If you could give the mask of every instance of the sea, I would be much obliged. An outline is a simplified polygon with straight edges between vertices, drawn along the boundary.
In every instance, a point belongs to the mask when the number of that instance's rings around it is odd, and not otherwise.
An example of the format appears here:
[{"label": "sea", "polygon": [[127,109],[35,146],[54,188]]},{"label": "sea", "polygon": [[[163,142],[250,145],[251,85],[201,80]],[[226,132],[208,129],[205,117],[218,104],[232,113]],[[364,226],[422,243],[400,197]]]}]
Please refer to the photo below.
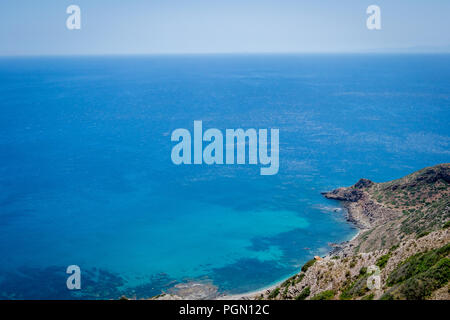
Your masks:
[{"label": "sea", "polygon": [[[176,290],[178,285],[203,284],[213,287],[217,294],[238,294],[266,288],[296,273],[307,260],[329,253],[332,243],[349,240],[358,232],[346,219],[346,214],[338,202],[324,199],[321,192],[353,184],[363,177],[380,183],[398,178],[422,168],[450,161],[450,54],[308,54],[302,55],[238,54],[232,55],[191,55],[2,57],[0,63],[0,299],[116,299],[123,296],[141,299]],[[271,176],[260,175],[260,165],[175,165],[171,159],[171,132],[180,127],[192,131],[195,120],[201,120],[204,129],[279,129],[279,173]],[[67,289],[67,266],[78,265],[81,271],[81,290]]]}]

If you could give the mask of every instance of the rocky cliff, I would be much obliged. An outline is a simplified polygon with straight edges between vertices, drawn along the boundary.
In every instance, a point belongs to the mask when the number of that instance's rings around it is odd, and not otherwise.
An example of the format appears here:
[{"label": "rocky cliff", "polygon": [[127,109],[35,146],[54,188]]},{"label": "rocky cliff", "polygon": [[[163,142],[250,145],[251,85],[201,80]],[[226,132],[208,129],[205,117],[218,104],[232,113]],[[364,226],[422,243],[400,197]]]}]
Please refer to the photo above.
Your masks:
[{"label": "rocky cliff", "polygon": [[421,170],[400,179],[384,183],[375,183],[366,179],[361,179],[353,186],[322,193],[325,197],[340,201],[347,210],[348,220],[360,228],[360,234],[351,241],[336,245],[334,250],[327,257],[311,259],[299,273],[272,290],[247,298],[264,299],[423,299],[450,299],[450,289],[449,285],[450,271],[450,164],[442,164]]}]

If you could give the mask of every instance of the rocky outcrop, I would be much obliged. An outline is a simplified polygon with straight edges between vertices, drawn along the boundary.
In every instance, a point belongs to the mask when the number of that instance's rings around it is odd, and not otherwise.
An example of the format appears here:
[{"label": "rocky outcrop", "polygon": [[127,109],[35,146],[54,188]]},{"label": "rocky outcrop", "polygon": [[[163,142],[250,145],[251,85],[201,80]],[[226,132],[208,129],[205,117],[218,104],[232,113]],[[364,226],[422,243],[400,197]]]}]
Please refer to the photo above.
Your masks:
[{"label": "rocky outcrop", "polygon": [[362,178],[362,179],[359,180],[354,186],[355,189],[362,189],[371,187],[375,183],[370,180]]},{"label": "rocky outcrop", "polygon": [[433,167],[427,168],[418,173],[416,177],[415,178],[416,181],[423,181],[428,184],[433,183],[437,181],[442,180],[448,183],[450,183],[450,175],[449,164],[441,164],[443,165],[438,165]]},{"label": "rocky outcrop", "polygon": [[385,207],[372,199],[368,191],[375,183],[367,179],[360,179],[356,184],[350,187],[344,187],[328,192],[321,193],[327,198],[344,202],[343,205],[347,210],[347,220],[361,229],[368,229],[373,227],[378,224],[386,223],[388,221],[396,218],[399,216],[399,212]]},{"label": "rocky outcrop", "polygon": [[363,195],[362,191],[352,187],[350,188],[341,188],[328,192],[322,193],[326,198],[331,199],[342,201],[353,202],[359,201]]}]

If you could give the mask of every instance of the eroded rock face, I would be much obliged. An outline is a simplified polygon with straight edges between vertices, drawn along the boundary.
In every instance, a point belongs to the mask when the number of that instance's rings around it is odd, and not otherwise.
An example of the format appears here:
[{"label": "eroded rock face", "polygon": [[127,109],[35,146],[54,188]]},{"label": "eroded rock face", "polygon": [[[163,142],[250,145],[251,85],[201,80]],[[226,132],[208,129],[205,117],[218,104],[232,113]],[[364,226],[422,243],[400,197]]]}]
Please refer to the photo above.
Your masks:
[{"label": "eroded rock face", "polygon": [[378,225],[386,224],[388,221],[396,219],[402,215],[400,211],[391,209],[384,206],[372,200],[370,196],[367,193],[363,192],[359,200],[355,202],[350,202],[344,203],[344,207],[346,207],[348,211],[348,215],[347,219],[356,225],[361,229],[368,229],[374,227]]},{"label": "eroded rock face", "polygon": [[326,198],[331,199],[342,201],[356,202],[356,201],[360,200],[363,195],[363,193],[361,190],[350,187],[351,188],[339,188],[335,190],[328,192],[322,193]]},{"label": "eroded rock face", "polygon": [[364,190],[369,188],[375,184],[372,180],[362,178],[354,185],[350,187],[345,187],[339,188],[329,192],[324,192],[322,193],[326,198],[331,199],[342,201],[354,202],[358,201],[362,198],[364,194]]},{"label": "eroded rock face", "polygon": [[359,180],[356,184],[350,187],[345,187],[336,189],[332,191],[322,193],[326,198],[331,199],[342,201],[352,202],[356,202],[363,198],[364,194],[364,190],[370,188],[375,183],[370,180],[364,178]]},{"label": "eroded rock face", "polygon": [[351,222],[361,229],[367,229],[379,224],[384,223],[387,221],[398,217],[400,213],[398,211],[392,210],[381,205],[372,200],[368,193],[366,192],[367,188],[375,184],[371,181],[366,179],[361,179],[355,186],[337,189],[330,192],[323,193],[324,196],[329,199],[338,200],[343,202],[343,206],[347,209],[347,220]]},{"label": "eroded rock face", "polygon": [[359,189],[367,188],[372,186],[373,184],[374,186],[374,182],[370,181],[372,180],[361,178],[354,186],[354,188]]},{"label": "eroded rock face", "polygon": [[450,167],[448,164],[444,164],[442,165],[441,165],[425,169],[425,170],[422,174],[417,177],[417,180],[424,180],[428,183],[433,183],[439,180],[440,179],[447,182],[448,183],[450,183]]}]

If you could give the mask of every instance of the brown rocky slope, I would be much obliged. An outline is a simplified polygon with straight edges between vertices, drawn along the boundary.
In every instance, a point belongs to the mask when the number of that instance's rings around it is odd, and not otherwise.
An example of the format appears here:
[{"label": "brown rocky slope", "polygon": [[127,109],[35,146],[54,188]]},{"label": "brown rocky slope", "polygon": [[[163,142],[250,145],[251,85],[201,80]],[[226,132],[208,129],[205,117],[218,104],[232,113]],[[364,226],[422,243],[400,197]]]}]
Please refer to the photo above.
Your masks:
[{"label": "brown rocky slope", "polygon": [[397,180],[384,183],[376,183],[363,178],[351,187],[341,188],[322,194],[327,198],[341,201],[348,213],[348,219],[361,229],[359,235],[351,241],[337,245],[332,253],[325,257],[311,260],[302,267],[302,271],[279,286],[262,294],[247,298],[266,299],[430,299],[450,299],[449,278],[450,274],[450,164],[443,164],[423,169]]}]

